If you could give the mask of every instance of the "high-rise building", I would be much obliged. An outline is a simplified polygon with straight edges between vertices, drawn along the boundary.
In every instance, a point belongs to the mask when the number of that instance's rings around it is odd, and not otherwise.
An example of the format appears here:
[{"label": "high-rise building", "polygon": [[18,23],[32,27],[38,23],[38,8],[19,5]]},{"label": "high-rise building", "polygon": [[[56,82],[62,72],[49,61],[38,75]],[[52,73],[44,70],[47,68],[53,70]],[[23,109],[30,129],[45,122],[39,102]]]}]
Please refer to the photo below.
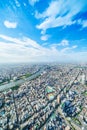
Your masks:
[{"label": "high-rise building", "polygon": [[57,98],[57,103],[60,104],[60,95],[58,95]]},{"label": "high-rise building", "polygon": [[86,79],[86,77],[84,73],[81,77],[81,82],[84,86]]}]

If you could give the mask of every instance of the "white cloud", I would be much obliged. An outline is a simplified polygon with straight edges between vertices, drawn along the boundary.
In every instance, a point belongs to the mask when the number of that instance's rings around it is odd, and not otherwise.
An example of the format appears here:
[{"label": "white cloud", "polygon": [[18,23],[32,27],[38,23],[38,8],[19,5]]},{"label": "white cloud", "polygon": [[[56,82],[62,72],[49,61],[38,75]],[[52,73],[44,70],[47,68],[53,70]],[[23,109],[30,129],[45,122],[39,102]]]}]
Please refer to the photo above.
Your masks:
[{"label": "white cloud", "polygon": [[72,2],[69,0],[67,0],[65,3],[65,0],[57,0],[53,1],[50,3],[48,8],[41,14],[36,11],[35,17],[37,18],[41,18],[43,21],[42,23],[36,26],[37,28],[43,30],[41,31],[45,33],[48,28],[61,27],[59,26],[64,27],[77,23],[76,22],[78,21],[74,20],[73,21],[74,16],[79,13],[79,12],[84,10],[84,9],[87,5],[87,1],[84,0],[82,1],[73,0]]},{"label": "white cloud", "polygon": [[42,35],[41,38],[41,40],[46,41],[47,41],[50,36],[48,35]]},{"label": "white cloud", "polygon": [[34,6],[35,3],[40,1],[38,0],[29,0],[30,5]]},{"label": "white cloud", "polygon": [[81,63],[82,62],[87,63],[87,51],[81,51],[79,52],[72,52],[69,56],[68,54],[69,58],[67,59],[71,59],[71,62],[77,62]]},{"label": "white cloud", "polygon": [[86,27],[87,27],[87,20],[84,20],[82,23],[83,28]]},{"label": "white cloud", "polygon": [[48,58],[50,61],[50,57],[55,55],[55,53],[54,49],[50,48],[47,48],[43,47],[36,42],[30,39],[31,38],[24,37],[24,38],[20,40],[20,39],[10,37],[2,35],[0,35],[0,38],[4,40],[3,42],[0,42],[0,60],[2,59],[3,61],[7,61],[9,58],[9,61],[19,61],[17,62],[24,61],[48,61]]},{"label": "white cloud", "polygon": [[75,45],[71,47],[74,49],[78,47],[79,46]]},{"label": "white cloud", "polygon": [[17,27],[17,23],[15,22],[10,22],[6,20],[4,22],[5,27],[10,28],[16,28]]},{"label": "white cloud", "polygon": [[78,47],[79,46],[75,45],[71,47],[66,47],[61,50],[62,53],[67,53],[65,52],[69,53],[67,52],[71,53],[69,52]]},{"label": "white cloud", "polygon": [[60,41],[62,42],[57,45],[61,46],[68,46],[69,45],[69,41],[64,39],[65,40]]},{"label": "white cloud", "polygon": [[58,46],[62,47],[69,46],[69,41],[65,39],[63,39],[60,43],[56,43],[51,45],[51,47],[60,47]]},{"label": "white cloud", "polygon": [[[21,39],[14,38],[3,35],[0,35],[0,62],[39,62],[43,61],[47,62],[54,61],[66,61],[64,62],[72,61],[73,58],[73,61],[79,60],[80,61],[85,61],[83,60],[87,61],[86,55],[87,57],[87,52],[76,52],[73,50],[77,47],[76,45],[71,47],[66,47],[60,50],[58,50],[55,46],[45,47],[42,46],[35,41],[29,38],[25,37]],[[78,59],[76,58],[79,57]]]},{"label": "white cloud", "polygon": [[78,24],[82,25],[83,28],[87,27],[87,20],[82,20],[80,19],[76,22],[78,22]]}]

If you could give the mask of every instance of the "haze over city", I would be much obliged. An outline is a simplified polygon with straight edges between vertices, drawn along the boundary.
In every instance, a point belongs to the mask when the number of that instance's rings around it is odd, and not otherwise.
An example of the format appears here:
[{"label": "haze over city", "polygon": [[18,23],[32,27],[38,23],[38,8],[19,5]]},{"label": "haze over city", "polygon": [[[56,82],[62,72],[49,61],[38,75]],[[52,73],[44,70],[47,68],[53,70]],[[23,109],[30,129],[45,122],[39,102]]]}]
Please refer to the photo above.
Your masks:
[{"label": "haze over city", "polygon": [[0,63],[21,62],[74,62],[87,62],[87,0],[65,0],[67,1],[61,0],[0,0]]}]

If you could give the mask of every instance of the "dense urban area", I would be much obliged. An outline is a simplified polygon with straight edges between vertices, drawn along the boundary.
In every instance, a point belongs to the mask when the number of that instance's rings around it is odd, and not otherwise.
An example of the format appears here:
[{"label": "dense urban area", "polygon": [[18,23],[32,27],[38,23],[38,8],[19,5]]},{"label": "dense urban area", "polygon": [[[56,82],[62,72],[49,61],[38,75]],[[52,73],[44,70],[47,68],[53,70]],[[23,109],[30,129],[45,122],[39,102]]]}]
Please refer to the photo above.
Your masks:
[{"label": "dense urban area", "polygon": [[87,64],[58,64],[54,63],[56,64],[16,64],[0,65],[0,130],[87,130]]}]

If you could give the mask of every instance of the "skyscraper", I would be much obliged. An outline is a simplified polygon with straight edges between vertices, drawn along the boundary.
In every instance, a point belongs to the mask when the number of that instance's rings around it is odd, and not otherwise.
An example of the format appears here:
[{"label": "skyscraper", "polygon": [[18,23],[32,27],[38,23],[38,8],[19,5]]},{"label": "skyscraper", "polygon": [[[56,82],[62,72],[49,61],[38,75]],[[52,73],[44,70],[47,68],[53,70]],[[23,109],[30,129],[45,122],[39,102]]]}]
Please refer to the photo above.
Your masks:
[{"label": "skyscraper", "polygon": [[81,82],[84,86],[86,79],[86,77],[84,73],[81,77]]}]

